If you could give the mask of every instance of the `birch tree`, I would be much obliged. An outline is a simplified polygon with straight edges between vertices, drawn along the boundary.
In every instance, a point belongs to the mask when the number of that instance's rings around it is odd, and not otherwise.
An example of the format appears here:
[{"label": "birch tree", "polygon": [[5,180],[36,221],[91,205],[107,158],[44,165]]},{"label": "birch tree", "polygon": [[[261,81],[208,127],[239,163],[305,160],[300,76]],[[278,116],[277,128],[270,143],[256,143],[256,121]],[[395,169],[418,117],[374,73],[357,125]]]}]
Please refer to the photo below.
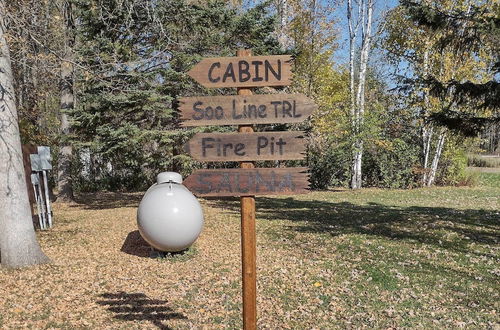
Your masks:
[{"label": "birch tree", "polygon": [[19,267],[48,262],[48,259],[42,251],[36,239],[29,202],[23,164],[21,144],[18,122],[18,118],[14,91],[9,48],[6,39],[6,21],[5,0],[0,0],[0,182],[0,259],[2,264],[8,267]]},{"label": "birch tree", "polygon": [[22,140],[28,143],[40,145],[60,146],[53,149],[59,151],[56,175],[56,182],[60,200],[69,200],[73,198],[71,178],[70,176],[72,148],[68,141],[68,136],[70,132],[69,115],[74,106],[74,70],[75,62],[74,55],[75,29],[73,15],[74,0],[39,1],[35,0],[22,0],[6,3],[6,10],[9,20],[9,27],[8,36],[17,102],[17,108]]},{"label": "birch tree", "polygon": [[[433,185],[436,179],[441,158],[450,134],[462,134],[461,130],[466,131],[466,125],[452,132],[450,128],[445,125],[441,125],[436,119],[436,115],[464,111],[470,115],[480,110],[480,106],[459,105],[451,90],[441,89],[444,93],[436,93],[437,89],[420,81],[442,81],[465,82],[470,85],[478,84],[489,87],[492,74],[487,65],[490,61],[486,46],[475,54],[464,52],[458,52],[453,46],[446,43],[450,39],[447,31],[435,30],[425,24],[419,24],[419,20],[411,16],[412,11],[404,5],[400,5],[389,12],[386,18],[386,26],[383,46],[388,52],[389,61],[398,68],[398,83],[406,92],[406,103],[409,108],[415,109],[417,127],[420,131],[422,152],[421,156],[422,178],[422,185],[427,186]],[[430,12],[435,11],[446,17],[470,17],[472,2],[468,0],[452,1],[447,1],[438,2],[422,1],[420,5],[426,5]],[[465,21],[455,23],[453,32],[460,36],[467,35]],[[481,89],[477,87],[473,93],[480,94]],[[408,72],[403,72],[405,66],[409,68]],[[431,17],[438,20],[438,15]],[[487,6],[481,9],[487,11]],[[454,123],[460,122],[455,118]],[[472,98],[468,96],[463,100]],[[418,12],[414,7],[413,12]]]},{"label": "birch tree", "polygon": [[351,187],[353,189],[358,189],[362,187],[362,170],[363,140],[361,136],[365,111],[365,91],[367,68],[373,35],[372,30],[374,0],[347,0],[347,15],[349,30],[349,44],[350,54],[349,59],[350,81],[350,100],[352,132],[354,140],[353,141]]},{"label": "birch tree", "polygon": [[[421,112],[423,119],[421,132],[423,156],[423,171],[422,184],[426,186],[430,186],[434,183],[444,145],[447,132],[446,128],[441,128],[440,132],[438,136],[431,166],[429,168],[429,163],[431,155],[433,138],[435,125],[428,120],[432,107],[428,90],[426,87],[423,92],[424,105]],[[430,77],[430,65],[429,61],[430,51],[429,41],[427,41],[424,46],[425,48],[423,54],[423,73],[425,78]],[[443,66],[441,67],[441,75]]]},{"label": "birch tree", "polygon": [[61,22],[60,14],[56,8],[60,1],[17,0],[19,1],[5,1],[6,18],[8,22],[7,38],[9,45],[18,116],[22,140],[28,143],[54,146],[55,138],[58,134],[59,111],[59,70],[60,66]]},{"label": "birch tree", "polygon": [[276,0],[275,3],[277,13],[278,21],[279,21],[278,25],[277,34],[278,40],[281,46],[285,49],[290,47],[291,43],[291,39],[288,34],[289,25],[289,21],[291,16],[293,4],[290,3],[293,1],[287,0]]}]

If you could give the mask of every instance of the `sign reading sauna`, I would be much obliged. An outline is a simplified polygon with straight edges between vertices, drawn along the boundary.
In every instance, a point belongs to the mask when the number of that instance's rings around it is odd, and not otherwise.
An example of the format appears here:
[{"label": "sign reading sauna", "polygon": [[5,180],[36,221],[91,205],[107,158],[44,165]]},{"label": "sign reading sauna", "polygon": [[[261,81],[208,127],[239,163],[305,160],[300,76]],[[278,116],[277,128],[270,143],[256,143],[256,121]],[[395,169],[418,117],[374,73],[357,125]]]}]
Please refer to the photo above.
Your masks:
[{"label": "sign reading sauna", "polygon": [[230,196],[253,195],[267,195],[271,194],[280,195],[298,194],[308,192],[308,179],[307,168],[258,168],[256,169],[224,169],[198,170],[187,178],[184,183],[198,196]]}]

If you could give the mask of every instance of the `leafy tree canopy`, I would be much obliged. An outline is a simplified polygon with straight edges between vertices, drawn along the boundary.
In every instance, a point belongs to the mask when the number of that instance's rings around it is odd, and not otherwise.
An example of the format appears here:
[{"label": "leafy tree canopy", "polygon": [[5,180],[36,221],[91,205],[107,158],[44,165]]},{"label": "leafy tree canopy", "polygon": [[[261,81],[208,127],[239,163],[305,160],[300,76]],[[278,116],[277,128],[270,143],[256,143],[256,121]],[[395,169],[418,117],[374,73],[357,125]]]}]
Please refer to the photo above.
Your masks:
[{"label": "leafy tree canopy", "polygon": [[475,135],[487,125],[496,122],[500,122],[498,111],[500,107],[500,85],[497,79],[500,72],[500,4],[491,2],[480,2],[470,3],[465,6],[457,6],[450,8],[445,8],[438,2],[402,0],[401,4],[415,24],[426,29],[435,35],[440,51],[453,51],[457,57],[469,58],[480,57],[489,64],[487,70],[490,80],[483,82],[470,80],[440,79],[432,74],[415,80],[406,81],[411,84],[430,87],[430,94],[440,98],[445,106],[430,117],[442,125],[470,136]]}]

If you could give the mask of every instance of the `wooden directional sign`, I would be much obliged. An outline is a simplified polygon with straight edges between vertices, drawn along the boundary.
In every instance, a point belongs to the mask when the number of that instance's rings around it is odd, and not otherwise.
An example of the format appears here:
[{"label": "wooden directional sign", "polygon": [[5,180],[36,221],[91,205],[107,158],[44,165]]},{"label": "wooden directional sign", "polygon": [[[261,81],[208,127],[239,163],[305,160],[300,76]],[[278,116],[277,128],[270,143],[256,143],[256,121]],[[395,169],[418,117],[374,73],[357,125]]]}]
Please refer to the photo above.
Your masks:
[{"label": "wooden directional sign", "polygon": [[303,159],[305,151],[303,132],[271,132],[255,133],[252,124],[287,123],[298,123],[304,121],[317,107],[313,102],[302,94],[288,95],[279,94],[269,95],[252,95],[251,87],[278,86],[286,86],[291,84],[291,57],[286,55],[280,56],[253,56],[250,50],[237,50],[237,57],[206,58],[192,68],[188,74],[199,83],[207,88],[238,87],[238,96],[188,97],[180,99],[181,120],[183,126],[226,125],[239,125],[237,134],[198,133],[186,145],[187,151],[196,159],[202,161],[240,161],[241,168],[229,169],[197,170],[182,183],[197,196],[241,196],[241,229],[243,312],[243,329],[252,330],[257,329],[256,288],[256,247],[255,214],[255,195],[287,195],[307,193],[309,187],[307,168],[255,168],[254,160],[276,160]]},{"label": "wooden directional sign", "polygon": [[298,123],[303,121],[308,118],[317,107],[312,100],[301,94],[271,94],[273,95],[229,96],[187,97],[179,98],[182,124],[182,126],[226,125],[258,124],[281,123]]},{"label": "wooden directional sign", "polygon": [[305,142],[303,138],[304,133],[299,131],[294,132],[273,132],[251,133],[198,133],[186,144],[185,149],[195,159],[201,161],[237,161],[260,160],[290,160],[303,159],[305,156]]},{"label": "wooden directional sign", "polygon": [[249,87],[272,86],[285,86],[291,84],[291,56],[287,55],[279,55],[277,56],[232,57],[206,58],[194,66],[188,73],[192,78],[202,85],[209,88],[230,87]]},{"label": "wooden directional sign", "polygon": [[237,168],[233,169],[217,169],[197,170],[186,179],[183,183],[191,192],[198,196],[236,196],[259,195],[281,195],[300,194],[307,193],[309,187],[307,168],[260,168],[248,169]]}]

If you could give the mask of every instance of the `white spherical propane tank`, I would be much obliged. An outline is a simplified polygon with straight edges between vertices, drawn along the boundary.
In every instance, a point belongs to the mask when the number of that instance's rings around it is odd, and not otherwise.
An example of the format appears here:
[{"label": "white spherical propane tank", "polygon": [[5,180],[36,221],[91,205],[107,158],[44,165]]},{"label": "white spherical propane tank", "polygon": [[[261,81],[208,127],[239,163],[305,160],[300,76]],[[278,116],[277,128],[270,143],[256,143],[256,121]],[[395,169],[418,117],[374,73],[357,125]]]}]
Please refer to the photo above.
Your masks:
[{"label": "white spherical propane tank", "polygon": [[175,252],[184,250],[193,244],[201,232],[204,220],[201,206],[197,199],[186,187],[182,185],[182,178],[179,173],[171,172],[162,172],[157,177],[157,183],[150,187],[145,194],[138,207],[137,216],[138,227],[141,235],[149,244],[158,250],[166,252]]}]

